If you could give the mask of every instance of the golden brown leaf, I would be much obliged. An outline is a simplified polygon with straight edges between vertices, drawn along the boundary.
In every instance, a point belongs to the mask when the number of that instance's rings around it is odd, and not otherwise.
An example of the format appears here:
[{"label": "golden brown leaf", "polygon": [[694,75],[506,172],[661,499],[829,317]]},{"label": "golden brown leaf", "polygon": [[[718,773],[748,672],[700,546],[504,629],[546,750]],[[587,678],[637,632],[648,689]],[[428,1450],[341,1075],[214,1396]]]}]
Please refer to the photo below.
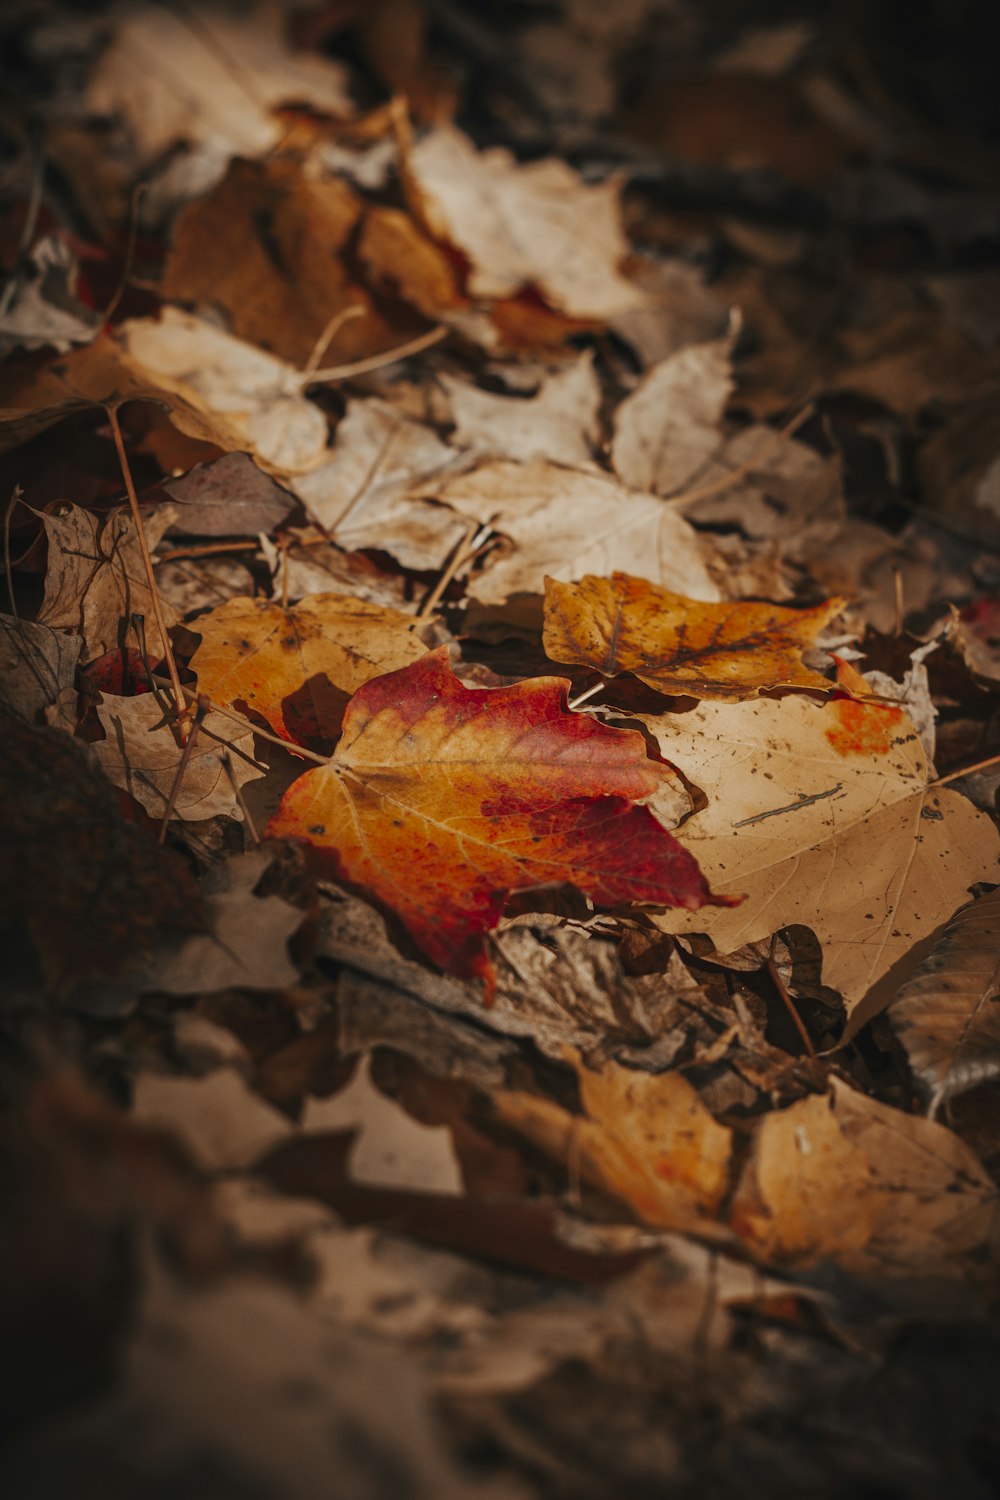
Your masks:
[{"label": "golden brown leaf", "polygon": [[193,623],[203,642],[191,659],[200,690],[221,707],[239,706],[261,715],[281,737],[310,748],[329,750],[338,733],[348,699],[364,682],[420,659],[427,652],[416,617],[369,602],[334,593],[312,595],[286,610],[275,602],[244,597],[232,599]]},{"label": "golden brown leaf", "polygon": [[812,644],[821,630],[845,605],[838,597],[806,611],[760,602],[703,603],[618,571],[608,579],[589,575],[572,585],[546,578],[544,647],[551,660],[590,666],[607,678],[628,671],[665,694],[724,700],[747,699],[767,689],[786,686],[830,690],[828,679],[802,665],[801,652]]}]

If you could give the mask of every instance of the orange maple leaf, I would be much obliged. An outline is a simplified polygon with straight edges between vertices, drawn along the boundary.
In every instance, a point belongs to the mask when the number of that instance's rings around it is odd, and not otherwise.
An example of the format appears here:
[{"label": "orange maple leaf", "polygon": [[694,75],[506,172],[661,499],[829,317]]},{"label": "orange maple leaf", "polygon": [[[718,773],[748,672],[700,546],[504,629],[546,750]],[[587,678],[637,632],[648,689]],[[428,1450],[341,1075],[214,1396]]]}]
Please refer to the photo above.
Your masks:
[{"label": "orange maple leaf", "polygon": [[545,579],[544,647],[551,660],[590,666],[608,678],[628,671],[664,694],[731,700],[751,698],[763,690],[783,686],[830,690],[828,679],[802,665],[801,650],[813,644],[821,629],[844,607],[845,600],[836,597],[810,609],[796,609],[758,601],[703,603],[618,571],[609,578],[587,576],[575,584]]},{"label": "orange maple leaf", "polygon": [[613,729],[566,709],[566,681],[548,676],[493,690],[469,690],[452,674],[444,647],[412,665],[369,682],[354,695],[345,714],[343,735],[330,765],[307,772],[292,785],[268,826],[269,836],[295,836],[309,843],[321,868],[356,886],[398,916],[422,951],[441,967],[460,976],[483,976],[491,996],[493,972],[484,950],[484,934],[495,928],[511,891],[571,882],[600,906],[636,901],[689,908],[733,903],[711,893],[695,861],[639,802],[652,796],[673,774],[667,764],[649,759],[641,734]]}]

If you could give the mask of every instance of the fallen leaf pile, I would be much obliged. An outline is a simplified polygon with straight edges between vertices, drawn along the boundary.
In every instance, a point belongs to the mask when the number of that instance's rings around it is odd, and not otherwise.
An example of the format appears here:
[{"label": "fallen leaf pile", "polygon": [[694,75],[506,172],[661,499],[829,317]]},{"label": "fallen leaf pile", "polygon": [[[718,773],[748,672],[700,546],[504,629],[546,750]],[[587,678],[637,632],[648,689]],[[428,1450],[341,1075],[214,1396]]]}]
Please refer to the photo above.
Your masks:
[{"label": "fallen leaf pile", "polygon": [[998,285],[992,85],[959,107],[932,59],[857,11],[839,32],[812,8],[721,19],[690,3],[491,7],[398,0],[343,6],[75,7],[51,0],[0,19],[10,105],[0,123],[0,464],[5,513],[0,641],[0,937],[0,1489],[14,1500],[63,1497],[83,1472],[104,1493],[479,1497],[483,1500],[618,1500],[623,1494],[985,1496],[995,1476],[1000,1328],[1000,855]]}]

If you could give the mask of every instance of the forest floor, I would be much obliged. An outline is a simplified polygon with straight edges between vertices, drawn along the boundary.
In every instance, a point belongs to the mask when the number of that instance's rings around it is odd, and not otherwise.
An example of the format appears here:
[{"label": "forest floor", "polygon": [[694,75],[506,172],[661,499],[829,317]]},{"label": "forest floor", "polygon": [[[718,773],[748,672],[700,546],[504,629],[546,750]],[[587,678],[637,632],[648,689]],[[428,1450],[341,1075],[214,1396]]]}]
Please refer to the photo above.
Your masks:
[{"label": "forest floor", "polygon": [[989,1500],[1000,1484],[1000,981],[1000,121],[974,3],[941,17],[884,3],[839,20],[814,5],[566,0],[483,8],[469,0],[342,1],[296,6],[10,4],[0,16],[0,490],[5,518],[0,603],[0,1489],[9,1500],[317,1500],[603,1500],[754,1495]]}]

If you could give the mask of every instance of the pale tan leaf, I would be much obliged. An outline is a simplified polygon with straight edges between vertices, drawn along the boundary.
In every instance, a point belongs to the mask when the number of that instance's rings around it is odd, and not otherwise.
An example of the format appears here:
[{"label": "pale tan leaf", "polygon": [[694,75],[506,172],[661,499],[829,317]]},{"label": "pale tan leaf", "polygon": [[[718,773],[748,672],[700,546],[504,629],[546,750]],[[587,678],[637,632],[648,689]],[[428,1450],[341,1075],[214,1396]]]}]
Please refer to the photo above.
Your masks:
[{"label": "pale tan leaf", "polygon": [[593,368],[593,353],[585,350],[569,368],[547,376],[533,397],[498,396],[469,382],[445,374],[440,380],[448,397],[455,426],[452,442],[455,446],[522,462],[536,457],[576,467],[589,464],[598,435],[599,383]]},{"label": "pale tan leaf", "polygon": [[29,722],[36,723],[41,715],[74,686],[77,667],[83,644],[81,639],[33,622],[19,620],[0,614],[0,701]]},{"label": "pale tan leaf", "polygon": [[[852,1013],[869,991],[955,910],[976,881],[996,879],[1000,839],[990,820],[954,791],[927,788],[927,762],[916,732],[902,710],[840,698],[823,704],[796,698],[727,704],[702,702],[689,713],[644,718],[666,759],[706,794],[707,804],[682,826],[681,835],[715,889],[745,896],[741,905],[691,917],[671,912],[654,919],[665,931],[707,932],[720,951],[728,952],[795,922],[810,927],[823,945],[823,981],[841,992]],[[859,1013],[866,1017],[890,996],[878,990]]]},{"label": "pale tan leaf", "polygon": [[623,480],[633,488],[670,496],[683,490],[713,456],[722,443],[720,424],[733,384],[730,366],[731,338],[725,337],[711,342],[685,347],[650,369],[636,390],[621,403],[616,414],[611,454],[613,467]]},{"label": "pale tan leaf", "polygon": [[907,1054],[910,1065],[929,1101],[932,1116],[944,1100],[964,1092],[1000,1074],[1000,889],[983,896],[955,915],[932,952],[894,998],[888,1010],[888,1017]]},{"label": "pale tan leaf", "polygon": [[[111,782],[127,791],[155,818],[163,818],[183,752],[173,727],[165,721],[163,706],[152,693],[133,697],[117,697],[104,694],[96,712],[107,737],[90,747]],[[238,803],[222,760],[227,743],[232,746],[231,765],[236,783],[241,786],[265,773],[243,757],[254,757],[254,737],[220,714],[207,714],[187,762],[171,815],[186,821],[236,813]]]}]

